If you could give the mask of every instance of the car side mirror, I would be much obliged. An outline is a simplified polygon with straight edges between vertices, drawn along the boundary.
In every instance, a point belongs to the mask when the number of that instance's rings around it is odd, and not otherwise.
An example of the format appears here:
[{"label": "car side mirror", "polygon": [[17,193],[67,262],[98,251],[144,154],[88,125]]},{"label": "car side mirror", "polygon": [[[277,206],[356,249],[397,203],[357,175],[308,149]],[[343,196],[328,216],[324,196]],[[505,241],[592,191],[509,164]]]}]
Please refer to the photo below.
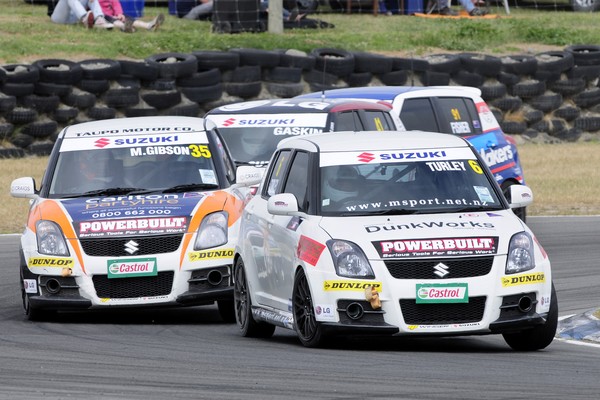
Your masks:
[{"label": "car side mirror", "polygon": [[281,193],[271,196],[268,200],[267,206],[267,210],[270,214],[277,215],[295,215],[299,213],[298,207],[298,203],[296,198],[293,194],[289,193]]},{"label": "car side mirror", "polygon": [[531,189],[527,186],[523,185],[516,185],[516,184],[509,187],[509,199],[510,208],[518,208],[525,207],[529,205],[533,202],[533,193]]},{"label": "car side mirror", "polygon": [[262,168],[251,166],[238,166],[236,169],[236,183],[238,184],[250,186],[253,185],[258,185],[261,181],[264,174],[266,168]]},{"label": "car side mirror", "polygon": [[10,191],[11,196],[18,198],[33,198],[37,197],[37,192],[35,188],[35,180],[31,177],[21,177],[23,178],[18,178],[12,181]]}]

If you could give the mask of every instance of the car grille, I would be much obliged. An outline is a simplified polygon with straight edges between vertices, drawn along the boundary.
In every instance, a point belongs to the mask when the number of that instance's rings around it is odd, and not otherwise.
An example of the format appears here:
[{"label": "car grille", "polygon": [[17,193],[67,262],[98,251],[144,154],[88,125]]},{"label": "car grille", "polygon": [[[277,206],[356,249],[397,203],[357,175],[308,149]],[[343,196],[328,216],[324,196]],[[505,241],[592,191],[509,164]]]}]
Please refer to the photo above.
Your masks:
[{"label": "car grille", "polygon": [[125,250],[125,244],[133,240],[137,243],[139,250],[133,254],[134,256],[138,256],[154,254],[160,254],[174,252],[179,248],[183,235],[179,234],[175,235],[153,236],[140,237],[106,238],[82,239],[80,242],[86,255],[91,256],[108,256],[112,257],[133,256]]},{"label": "car grille", "polygon": [[441,263],[447,267],[446,272],[449,272],[442,278],[446,279],[482,276],[488,274],[491,270],[494,261],[494,257],[466,257],[464,258],[432,259],[416,260],[384,260],[386,266],[390,274],[397,279],[440,279],[440,276],[436,275],[434,267]]},{"label": "car grille", "polygon": [[427,325],[450,324],[456,324],[478,322],[482,320],[485,308],[486,296],[470,297],[468,303],[435,303],[417,304],[414,299],[400,299],[400,305],[405,323],[409,325]]},{"label": "car grille", "polygon": [[92,278],[96,291],[98,297],[103,298],[122,298],[120,299],[158,296],[162,296],[170,294],[172,290],[174,275],[174,271],[163,271],[154,276],[123,278],[115,278],[109,279],[107,275],[96,275]]}]

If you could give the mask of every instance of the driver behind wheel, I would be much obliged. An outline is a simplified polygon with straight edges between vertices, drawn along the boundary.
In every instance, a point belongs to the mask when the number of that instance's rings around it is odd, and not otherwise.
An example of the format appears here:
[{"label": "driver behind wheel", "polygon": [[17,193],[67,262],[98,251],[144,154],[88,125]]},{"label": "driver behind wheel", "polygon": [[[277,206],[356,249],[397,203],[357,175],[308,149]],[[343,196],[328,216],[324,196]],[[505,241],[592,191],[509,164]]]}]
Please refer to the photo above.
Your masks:
[{"label": "driver behind wheel", "polygon": [[360,186],[365,182],[363,178],[354,167],[346,165],[327,167],[322,169],[322,206],[328,206],[334,203],[338,203],[357,196],[359,192]]}]

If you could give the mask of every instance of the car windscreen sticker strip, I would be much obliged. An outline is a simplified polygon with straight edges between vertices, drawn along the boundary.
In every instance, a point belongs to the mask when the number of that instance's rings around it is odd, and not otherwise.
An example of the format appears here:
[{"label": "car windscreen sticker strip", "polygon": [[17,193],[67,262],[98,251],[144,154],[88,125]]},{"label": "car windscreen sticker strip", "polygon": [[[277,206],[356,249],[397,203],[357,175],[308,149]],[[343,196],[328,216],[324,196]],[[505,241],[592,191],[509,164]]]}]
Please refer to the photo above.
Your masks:
[{"label": "car windscreen sticker strip", "polygon": [[466,147],[461,148],[434,149],[396,150],[391,150],[383,152],[379,151],[343,152],[339,152],[321,153],[320,164],[321,167],[336,165],[351,165],[373,163],[417,162],[430,160],[435,161],[441,160],[472,159],[476,158],[470,149]]},{"label": "car windscreen sticker strip", "polygon": [[200,144],[208,144],[208,139],[205,132],[187,132],[183,133],[165,133],[150,135],[139,135],[134,137],[128,136],[120,136],[116,135],[108,137],[107,136],[99,137],[89,137],[65,138],[60,149],[61,152],[68,151],[93,150],[116,148],[141,147],[163,145]]}]

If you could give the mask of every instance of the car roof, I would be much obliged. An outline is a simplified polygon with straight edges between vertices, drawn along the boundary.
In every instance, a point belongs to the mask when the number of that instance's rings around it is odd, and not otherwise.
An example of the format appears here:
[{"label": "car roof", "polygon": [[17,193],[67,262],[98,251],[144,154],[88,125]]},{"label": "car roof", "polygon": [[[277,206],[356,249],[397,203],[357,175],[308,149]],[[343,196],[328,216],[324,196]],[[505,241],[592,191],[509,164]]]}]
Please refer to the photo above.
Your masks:
[{"label": "car roof", "polygon": [[279,114],[302,113],[323,113],[338,112],[361,109],[374,110],[379,110],[387,112],[391,112],[391,105],[384,103],[380,103],[357,99],[320,99],[316,100],[310,99],[293,98],[291,99],[269,99],[235,103],[217,107],[207,113],[206,117],[217,114]]},{"label": "car roof", "polygon": [[205,122],[203,118],[188,117],[180,116],[152,116],[148,117],[142,117],[120,118],[85,122],[68,126],[63,129],[58,137],[73,138],[83,138],[107,136],[113,135],[160,134],[179,132],[194,132],[205,131]]},{"label": "car roof", "polygon": [[477,88],[465,86],[371,86],[367,87],[346,88],[327,90],[305,94],[295,97],[300,99],[317,98],[321,100],[325,99],[346,98],[359,98],[377,100],[393,100],[396,96],[406,94],[416,94],[424,96],[438,96],[451,95],[456,96],[479,97],[481,94],[481,90]]},{"label": "car roof", "polygon": [[285,139],[278,144],[278,148],[296,148],[316,152],[371,151],[384,151],[392,149],[401,149],[405,150],[418,149],[440,149],[452,147],[469,147],[468,142],[460,137],[442,133],[419,131],[363,131],[361,132],[336,132],[289,138]]}]

